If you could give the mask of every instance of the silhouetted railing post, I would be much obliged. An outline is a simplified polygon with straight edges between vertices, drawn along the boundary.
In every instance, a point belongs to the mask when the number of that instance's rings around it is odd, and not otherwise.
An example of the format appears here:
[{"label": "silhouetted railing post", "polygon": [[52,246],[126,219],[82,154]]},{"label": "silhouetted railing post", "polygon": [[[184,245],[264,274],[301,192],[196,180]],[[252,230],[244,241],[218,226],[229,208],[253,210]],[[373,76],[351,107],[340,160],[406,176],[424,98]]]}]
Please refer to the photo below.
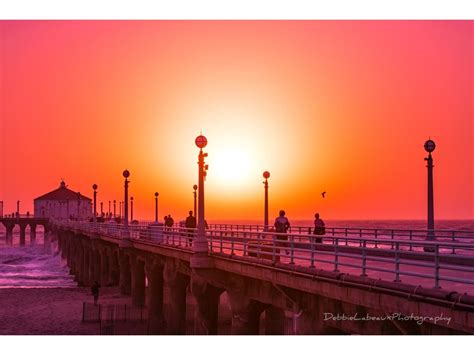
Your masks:
[{"label": "silhouetted railing post", "polygon": [[223,253],[223,232],[221,231],[219,232],[220,236],[220,253]]},{"label": "silhouetted railing post", "polygon": [[261,246],[260,248],[261,242],[261,235],[259,232],[257,235],[257,257],[259,260],[261,252]]},{"label": "silhouetted railing post", "polygon": [[[336,237],[335,242],[334,248],[335,254],[334,271],[337,272],[339,271],[338,266],[338,240]],[[346,242],[347,244],[347,240],[346,238]]]},{"label": "silhouetted railing post", "polygon": [[248,252],[247,251],[248,248],[247,233],[244,233],[243,236],[243,255],[246,256],[247,256]]},{"label": "silhouetted railing post", "polygon": [[[396,242],[395,255],[395,269],[396,277],[394,281],[396,282],[400,282],[400,263],[399,250],[399,246],[400,248],[399,242]],[[393,247],[393,242],[392,245]]]},{"label": "silhouetted railing post", "polygon": [[234,250],[234,232],[231,232],[231,255],[235,255]]},{"label": "silhouetted railing post", "polygon": [[410,230],[409,236],[410,244],[409,249],[410,251],[414,250],[412,248],[413,232],[414,231]]},{"label": "silhouetted railing post", "polygon": [[363,276],[363,277],[367,276],[366,269],[366,240],[363,241],[362,258],[362,271],[361,276]]},{"label": "silhouetted railing post", "polygon": [[[454,245],[455,241],[455,233],[453,230],[452,235],[452,242]],[[455,254],[455,246],[453,245],[451,254]]]},{"label": "silhouetted railing post", "polygon": [[435,287],[436,289],[440,288],[439,284],[440,276],[440,272],[439,253],[439,244],[438,244],[436,245],[435,246],[435,255],[434,259],[435,263]]},{"label": "silhouetted railing post", "polygon": [[292,235],[290,235],[290,264],[294,264],[294,236]]},{"label": "silhouetted railing post", "polygon": [[[272,263],[275,264],[276,262],[276,239],[275,234],[272,234]],[[278,252],[280,252],[280,249],[278,249]]]}]

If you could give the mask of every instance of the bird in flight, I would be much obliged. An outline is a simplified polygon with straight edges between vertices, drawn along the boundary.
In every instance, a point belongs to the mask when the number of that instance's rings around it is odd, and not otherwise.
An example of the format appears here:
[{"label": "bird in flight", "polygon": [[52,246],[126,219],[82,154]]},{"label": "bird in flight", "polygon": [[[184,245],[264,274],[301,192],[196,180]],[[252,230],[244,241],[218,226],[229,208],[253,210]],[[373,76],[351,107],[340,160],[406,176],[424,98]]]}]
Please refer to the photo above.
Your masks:
[{"label": "bird in flight", "polygon": [[321,193],[322,197],[325,198],[326,191],[325,191]]}]

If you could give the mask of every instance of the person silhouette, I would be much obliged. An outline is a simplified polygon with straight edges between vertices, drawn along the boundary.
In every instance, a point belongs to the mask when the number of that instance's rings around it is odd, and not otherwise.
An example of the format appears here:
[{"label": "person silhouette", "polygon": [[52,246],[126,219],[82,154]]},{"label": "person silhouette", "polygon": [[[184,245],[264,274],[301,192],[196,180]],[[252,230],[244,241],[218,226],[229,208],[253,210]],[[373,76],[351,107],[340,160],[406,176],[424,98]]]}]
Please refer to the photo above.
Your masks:
[{"label": "person silhouette", "polygon": [[193,212],[191,211],[189,211],[189,215],[186,219],[185,223],[185,227],[187,228],[188,233],[187,233],[189,244],[189,246],[192,246],[193,236],[194,230],[196,227],[196,219],[194,215],[193,217]]},{"label": "person silhouette", "polygon": [[167,218],[167,225],[168,227],[172,227],[174,224],[174,219],[170,216],[172,215],[168,215]]},{"label": "person silhouette", "polygon": [[[319,212],[315,214],[314,226],[315,226],[313,234],[316,235],[324,235],[325,233],[325,225],[324,221],[320,218]],[[318,243],[322,243],[322,237],[315,237],[315,242]]]},{"label": "person silhouette", "polygon": [[277,244],[283,248],[285,248],[285,252],[288,256],[289,252],[286,248],[288,247],[287,243],[288,239],[289,238],[285,235],[290,227],[290,224],[287,217],[285,217],[285,213],[284,209],[279,211],[279,215],[280,216],[275,219],[274,227],[275,225],[275,230],[278,234],[277,236],[277,240],[282,241],[284,241]]}]

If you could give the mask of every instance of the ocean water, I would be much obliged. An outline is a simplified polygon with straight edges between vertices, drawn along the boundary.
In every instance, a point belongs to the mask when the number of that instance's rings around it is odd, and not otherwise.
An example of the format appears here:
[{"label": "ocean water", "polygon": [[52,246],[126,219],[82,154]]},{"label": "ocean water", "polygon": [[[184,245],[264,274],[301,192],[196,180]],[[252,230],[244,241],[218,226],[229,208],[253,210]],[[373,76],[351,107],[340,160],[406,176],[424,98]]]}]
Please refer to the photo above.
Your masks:
[{"label": "ocean water", "polygon": [[[0,223],[0,288],[74,287],[76,287],[73,276],[69,275],[69,269],[58,253],[57,244],[53,243],[44,243],[43,229],[38,227],[36,245],[30,245],[28,229],[26,235],[26,246],[19,247],[19,230],[17,226],[14,231],[12,247],[5,245],[5,228]],[[374,228],[389,229],[426,229],[426,220],[378,220],[374,221],[352,220],[326,220],[326,227]],[[465,231],[474,231],[474,220],[438,220],[435,225],[437,229]],[[262,224],[254,220],[209,220],[210,223],[249,224]],[[293,220],[289,219],[292,226],[309,227],[313,225],[313,220]]]},{"label": "ocean water", "polygon": [[26,245],[22,247],[19,246],[19,231],[14,230],[13,241],[14,245],[10,246],[5,245],[5,231],[2,227],[0,230],[0,288],[42,288],[59,287],[63,288],[76,287],[73,276],[69,274],[69,269],[59,254],[56,243],[44,243],[43,230],[37,231],[37,237],[35,246],[30,244],[28,231],[27,234]]}]

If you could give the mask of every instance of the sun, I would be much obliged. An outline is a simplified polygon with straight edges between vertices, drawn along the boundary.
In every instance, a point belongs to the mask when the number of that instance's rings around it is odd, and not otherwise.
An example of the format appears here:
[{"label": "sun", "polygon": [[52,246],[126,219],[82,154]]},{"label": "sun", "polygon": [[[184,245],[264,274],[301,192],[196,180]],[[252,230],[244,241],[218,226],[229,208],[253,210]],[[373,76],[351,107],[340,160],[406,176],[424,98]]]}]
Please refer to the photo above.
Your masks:
[{"label": "sun", "polygon": [[209,164],[209,175],[212,175],[214,180],[220,184],[227,185],[238,185],[243,183],[248,179],[251,165],[250,155],[244,150],[237,148],[228,148],[215,153],[215,157]]}]

